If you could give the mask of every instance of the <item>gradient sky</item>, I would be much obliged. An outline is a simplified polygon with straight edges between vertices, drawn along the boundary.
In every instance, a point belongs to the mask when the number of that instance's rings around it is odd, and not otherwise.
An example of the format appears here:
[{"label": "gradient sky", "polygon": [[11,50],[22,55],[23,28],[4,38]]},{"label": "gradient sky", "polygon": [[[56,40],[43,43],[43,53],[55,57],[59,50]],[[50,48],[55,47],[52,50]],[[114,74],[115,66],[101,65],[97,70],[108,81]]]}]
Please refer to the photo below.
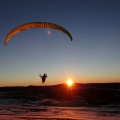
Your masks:
[{"label": "gradient sky", "polygon": [[[70,76],[75,82],[83,83],[114,82],[120,82],[120,0],[1,0],[0,3],[0,86],[13,86],[42,85],[40,80],[39,74],[48,73],[48,78],[44,85],[64,83]],[[56,30],[50,29],[32,29],[26,30],[12,37],[6,46],[4,46],[4,41],[6,36],[10,30],[19,25],[29,22],[39,22],[43,21],[50,22],[60,25],[66,28],[72,35],[73,41],[71,42],[68,36],[63,33]],[[48,31],[52,32],[49,36]]]}]

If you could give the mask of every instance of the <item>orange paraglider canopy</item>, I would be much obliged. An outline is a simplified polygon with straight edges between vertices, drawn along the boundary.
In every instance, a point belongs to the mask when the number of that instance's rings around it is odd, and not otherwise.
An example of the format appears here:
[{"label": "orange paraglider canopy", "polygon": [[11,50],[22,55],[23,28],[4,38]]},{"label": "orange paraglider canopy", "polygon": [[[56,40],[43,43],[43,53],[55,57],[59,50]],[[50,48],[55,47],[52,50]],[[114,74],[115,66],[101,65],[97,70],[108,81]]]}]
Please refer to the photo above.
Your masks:
[{"label": "orange paraglider canopy", "polygon": [[16,27],[9,32],[5,39],[4,44],[6,45],[7,44],[11,37],[20,32],[24,30],[26,30],[32,28],[50,28],[58,30],[64,33],[69,36],[69,37],[72,42],[72,37],[70,33],[64,28],[63,27],[53,23],[45,22],[29,22],[31,23],[26,23]]}]

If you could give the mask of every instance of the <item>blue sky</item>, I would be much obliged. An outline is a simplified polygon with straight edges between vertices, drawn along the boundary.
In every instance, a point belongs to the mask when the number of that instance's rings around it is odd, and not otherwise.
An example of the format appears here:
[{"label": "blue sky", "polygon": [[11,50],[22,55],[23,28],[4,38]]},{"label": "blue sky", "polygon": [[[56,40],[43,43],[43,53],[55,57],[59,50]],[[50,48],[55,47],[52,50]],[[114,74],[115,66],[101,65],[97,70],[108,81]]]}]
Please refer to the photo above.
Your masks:
[{"label": "blue sky", "polygon": [[[120,82],[120,21],[120,0],[55,0],[10,0],[12,1],[5,0],[1,0],[0,3],[0,86],[33,85],[41,85],[41,79],[39,78],[39,74],[48,73],[48,78],[44,85],[64,83],[70,76],[75,82],[85,83],[100,82]],[[62,26],[66,28],[72,35],[74,41],[71,42],[68,36],[63,33],[56,30],[50,29],[29,29],[17,34],[11,38],[7,45],[8,46],[4,46],[4,41],[7,34],[14,28],[24,23],[33,22],[36,21],[40,22],[43,21],[54,23]],[[47,31],[51,31],[50,35],[47,34]]]}]

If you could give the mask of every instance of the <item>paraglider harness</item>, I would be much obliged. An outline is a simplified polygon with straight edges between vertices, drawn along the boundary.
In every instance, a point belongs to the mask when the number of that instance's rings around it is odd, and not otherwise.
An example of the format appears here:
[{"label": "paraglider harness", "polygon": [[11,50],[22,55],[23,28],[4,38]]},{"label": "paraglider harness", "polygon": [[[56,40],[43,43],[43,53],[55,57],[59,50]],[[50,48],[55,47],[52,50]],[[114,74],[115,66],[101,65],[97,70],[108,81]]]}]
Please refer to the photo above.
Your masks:
[{"label": "paraglider harness", "polygon": [[42,74],[38,75],[42,78],[42,83],[44,83],[47,77],[47,74],[45,74],[42,76],[40,75]]}]

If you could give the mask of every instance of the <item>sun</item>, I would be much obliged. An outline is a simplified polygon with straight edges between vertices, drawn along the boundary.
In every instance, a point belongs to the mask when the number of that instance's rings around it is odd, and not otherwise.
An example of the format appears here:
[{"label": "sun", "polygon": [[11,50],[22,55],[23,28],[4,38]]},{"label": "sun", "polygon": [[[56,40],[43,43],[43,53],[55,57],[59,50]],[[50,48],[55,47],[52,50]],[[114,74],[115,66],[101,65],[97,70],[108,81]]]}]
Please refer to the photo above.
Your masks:
[{"label": "sun", "polygon": [[73,84],[73,80],[72,79],[68,79],[67,82],[66,82],[69,87],[71,87]]}]

